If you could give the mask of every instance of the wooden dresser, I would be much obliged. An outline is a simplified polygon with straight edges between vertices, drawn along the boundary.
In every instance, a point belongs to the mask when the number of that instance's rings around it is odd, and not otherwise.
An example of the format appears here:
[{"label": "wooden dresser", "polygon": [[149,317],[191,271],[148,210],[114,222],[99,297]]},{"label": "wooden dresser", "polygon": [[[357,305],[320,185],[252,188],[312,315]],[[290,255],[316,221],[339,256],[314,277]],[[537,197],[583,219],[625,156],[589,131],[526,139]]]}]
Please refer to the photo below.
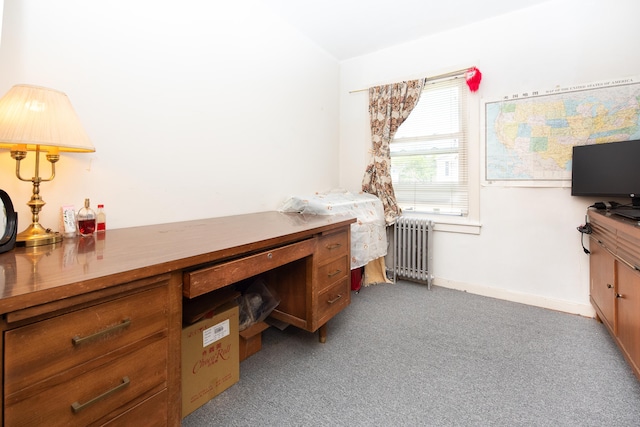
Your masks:
[{"label": "wooden dresser", "polygon": [[2,426],[106,425],[179,426],[181,421],[180,359],[183,298],[192,298],[256,275],[263,275],[282,301],[272,315],[278,319],[311,332],[320,331],[320,341],[326,340],[326,322],[350,303],[350,225],[355,218],[336,216],[307,216],[274,212],[252,214],[115,230],[89,238],[67,239],[60,245],[35,248],[18,248],[0,255],[0,304],[3,362],[1,370],[3,387]]},{"label": "wooden dresser", "polygon": [[603,322],[618,345],[636,376],[640,381],[640,226],[635,222],[595,211],[589,211],[588,217],[592,230],[590,237],[590,298],[599,319]]}]

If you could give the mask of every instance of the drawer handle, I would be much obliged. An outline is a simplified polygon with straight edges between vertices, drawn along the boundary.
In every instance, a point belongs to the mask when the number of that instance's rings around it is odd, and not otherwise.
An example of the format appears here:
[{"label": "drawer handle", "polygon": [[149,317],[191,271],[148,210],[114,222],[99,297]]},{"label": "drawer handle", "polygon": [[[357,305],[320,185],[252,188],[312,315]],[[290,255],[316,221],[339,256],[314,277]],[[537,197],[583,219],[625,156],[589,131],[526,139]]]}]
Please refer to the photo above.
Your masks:
[{"label": "drawer handle", "polygon": [[613,288],[613,285],[611,284],[607,284],[607,288],[609,289]]},{"label": "drawer handle", "polygon": [[122,378],[122,383],[100,395],[82,404],[78,402],[74,402],[71,406],[73,412],[77,413],[90,406],[98,402],[99,401],[104,399],[110,395],[130,385],[130,379],[126,376]]},{"label": "drawer handle", "polygon": [[118,330],[123,329],[129,326],[131,322],[130,318],[125,318],[121,323],[107,328],[101,331],[95,333],[86,337],[82,337],[76,336],[72,338],[72,342],[74,346],[76,346],[88,341],[95,339],[103,335],[105,335]]},{"label": "drawer handle", "polygon": [[340,294],[338,294],[336,298],[327,301],[329,305],[330,304],[333,304],[338,301],[338,300],[342,298],[342,295]]},{"label": "drawer handle", "polygon": [[336,244],[331,244],[326,246],[327,249],[330,250],[336,249],[341,247],[343,245],[339,243],[334,243]]},{"label": "drawer handle", "polygon": [[615,293],[615,297],[621,299],[625,298],[624,297],[624,295],[617,293]]},{"label": "drawer handle", "polygon": [[341,270],[339,269],[335,270],[334,272],[328,273],[328,277],[332,277],[337,275],[341,273]]}]

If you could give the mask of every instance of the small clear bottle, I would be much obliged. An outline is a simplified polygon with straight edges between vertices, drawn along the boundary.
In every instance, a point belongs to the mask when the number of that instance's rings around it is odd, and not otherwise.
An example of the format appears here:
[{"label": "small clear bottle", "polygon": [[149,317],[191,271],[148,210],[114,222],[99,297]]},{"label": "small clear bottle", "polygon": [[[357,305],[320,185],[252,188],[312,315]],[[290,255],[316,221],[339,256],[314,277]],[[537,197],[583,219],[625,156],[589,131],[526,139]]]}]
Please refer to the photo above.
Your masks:
[{"label": "small clear bottle", "polygon": [[104,205],[102,204],[97,204],[98,210],[96,214],[96,232],[101,233],[101,232],[105,232],[106,228],[106,215],[104,211]]},{"label": "small clear bottle", "polygon": [[90,208],[90,201],[87,197],[84,202],[84,207],[79,210],[77,217],[78,226],[78,230],[81,236],[92,236],[96,228],[96,215],[94,211]]}]

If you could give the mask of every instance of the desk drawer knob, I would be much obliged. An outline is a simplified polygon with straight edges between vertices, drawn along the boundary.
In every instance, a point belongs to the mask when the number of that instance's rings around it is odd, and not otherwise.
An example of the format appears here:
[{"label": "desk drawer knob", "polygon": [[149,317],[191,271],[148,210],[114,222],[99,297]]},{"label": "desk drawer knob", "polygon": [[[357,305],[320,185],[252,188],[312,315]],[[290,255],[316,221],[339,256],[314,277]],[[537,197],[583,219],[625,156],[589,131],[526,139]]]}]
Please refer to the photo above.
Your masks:
[{"label": "desk drawer knob", "polygon": [[126,376],[122,378],[122,382],[111,390],[109,390],[102,394],[93,398],[85,403],[81,404],[78,402],[74,402],[71,406],[73,412],[77,413],[86,408],[104,399],[110,395],[116,392],[129,386],[130,382],[129,378]]},{"label": "desk drawer knob", "polygon": [[333,250],[341,247],[343,245],[339,243],[335,243],[335,244],[326,245],[326,248],[329,250]]},{"label": "desk drawer knob", "polygon": [[85,337],[76,336],[72,338],[72,342],[74,346],[76,346],[88,341],[96,339],[102,336],[118,330],[123,329],[129,326],[131,322],[130,318],[125,318],[121,323],[104,329],[104,330],[95,333]]}]

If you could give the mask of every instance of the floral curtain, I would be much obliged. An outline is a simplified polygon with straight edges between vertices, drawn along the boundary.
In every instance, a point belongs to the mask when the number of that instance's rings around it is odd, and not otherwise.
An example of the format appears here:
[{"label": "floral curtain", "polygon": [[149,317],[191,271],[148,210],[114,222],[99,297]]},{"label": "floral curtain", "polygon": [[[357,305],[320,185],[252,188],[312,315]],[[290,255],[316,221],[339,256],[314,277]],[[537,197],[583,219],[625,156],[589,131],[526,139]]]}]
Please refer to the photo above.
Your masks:
[{"label": "floral curtain", "polygon": [[390,173],[390,153],[389,144],[398,128],[404,121],[417,103],[424,85],[424,79],[403,82],[369,88],[369,109],[372,141],[371,160],[365,171],[362,183],[362,190],[367,193],[375,195],[381,200],[384,208],[385,220],[388,226],[393,224],[401,212],[396,200]]}]

